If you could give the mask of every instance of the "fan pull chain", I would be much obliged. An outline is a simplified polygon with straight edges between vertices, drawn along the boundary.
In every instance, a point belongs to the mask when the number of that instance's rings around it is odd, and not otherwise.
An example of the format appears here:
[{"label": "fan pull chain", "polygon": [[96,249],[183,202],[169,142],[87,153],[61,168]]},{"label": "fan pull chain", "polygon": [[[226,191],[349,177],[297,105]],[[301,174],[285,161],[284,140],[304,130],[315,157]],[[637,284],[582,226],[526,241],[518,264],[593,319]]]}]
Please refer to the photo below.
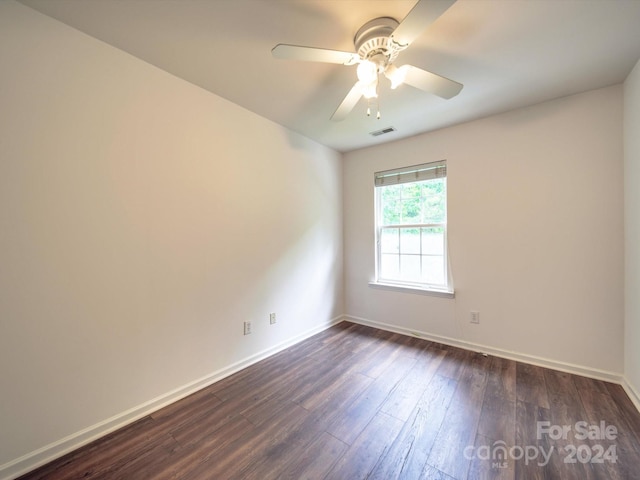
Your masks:
[{"label": "fan pull chain", "polygon": [[[375,85],[376,91],[375,97],[376,101],[376,108],[377,112],[376,117],[379,120],[381,117],[381,115],[379,103],[378,86],[378,81],[376,81],[376,87]],[[366,112],[368,117],[372,116],[371,115],[371,97],[367,97],[367,110]],[[379,76],[378,74],[378,78],[379,80]]]},{"label": "fan pull chain", "polygon": [[376,117],[378,121],[379,120],[381,116],[380,112],[379,97],[378,90],[378,86],[381,84],[379,83],[380,77],[380,73],[378,72],[377,80],[376,85],[376,101],[377,113]]},{"label": "fan pull chain", "polygon": [[[377,99],[376,104],[376,108],[377,112],[376,117],[378,120],[381,118],[381,115],[379,103],[379,99]],[[371,99],[367,99],[367,104],[368,102],[367,109],[367,116],[370,117],[371,115]]]}]

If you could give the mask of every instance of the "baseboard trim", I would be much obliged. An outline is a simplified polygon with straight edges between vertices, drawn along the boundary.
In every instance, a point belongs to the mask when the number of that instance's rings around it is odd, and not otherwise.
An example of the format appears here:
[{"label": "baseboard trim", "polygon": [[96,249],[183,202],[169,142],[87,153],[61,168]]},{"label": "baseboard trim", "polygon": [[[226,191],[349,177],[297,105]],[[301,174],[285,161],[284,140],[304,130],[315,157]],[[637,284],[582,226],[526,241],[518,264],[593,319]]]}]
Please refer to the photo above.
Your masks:
[{"label": "baseboard trim", "polygon": [[343,322],[345,317],[341,315],[292,338],[259,352],[203,377],[173,390],[135,407],[68,436],[0,466],[0,480],[12,480],[89,443],[152,413],[193,393],[279,352],[339,323]]},{"label": "baseboard trim", "polygon": [[631,384],[625,375],[622,379],[621,385],[638,411],[640,412],[640,395],[636,389]]},{"label": "baseboard trim", "polygon": [[554,360],[488,346],[444,336],[434,334],[376,321],[345,314],[344,319],[349,322],[365,325],[396,333],[417,337],[451,346],[458,347],[467,350],[484,353],[512,360],[574,374],[615,383],[622,384],[622,375],[615,373]]}]

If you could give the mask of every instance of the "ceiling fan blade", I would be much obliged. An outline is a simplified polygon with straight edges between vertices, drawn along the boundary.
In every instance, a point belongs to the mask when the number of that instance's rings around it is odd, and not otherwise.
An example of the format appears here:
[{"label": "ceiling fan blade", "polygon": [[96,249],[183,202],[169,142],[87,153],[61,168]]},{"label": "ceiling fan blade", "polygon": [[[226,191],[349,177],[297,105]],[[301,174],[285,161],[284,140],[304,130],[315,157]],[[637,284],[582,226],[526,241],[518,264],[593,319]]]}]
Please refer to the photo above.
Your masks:
[{"label": "ceiling fan blade", "polygon": [[449,99],[457,95],[462,90],[463,85],[452,80],[410,65],[405,65],[399,68],[405,70],[404,83],[419,89],[436,95],[446,99]]},{"label": "ceiling fan blade", "polygon": [[318,62],[351,65],[359,62],[359,56],[355,53],[309,47],[285,44],[278,44],[272,50],[272,54],[275,58],[293,60],[309,61]]},{"label": "ceiling fan blade", "polygon": [[351,111],[355,106],[362,96],[366,85],[361,82],[357,82],[352,88],[344,99],[340,105],[331,117],[331,121],[342,121]]},{"label": "ceiling fan blade", "polygon": [[425,29],[439,18],[456,0],[419,0],[409,13],[396,28],[391,36],[394,41],[402,46],[407,46],[413,42]]}]

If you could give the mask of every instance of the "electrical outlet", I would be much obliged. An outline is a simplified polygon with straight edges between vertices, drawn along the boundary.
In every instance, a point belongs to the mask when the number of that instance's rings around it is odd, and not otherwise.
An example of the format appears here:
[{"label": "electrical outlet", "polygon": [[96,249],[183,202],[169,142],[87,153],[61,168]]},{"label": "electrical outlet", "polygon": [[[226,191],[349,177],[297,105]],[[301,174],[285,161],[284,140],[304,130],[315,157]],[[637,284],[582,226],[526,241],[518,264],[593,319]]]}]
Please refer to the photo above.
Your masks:
[{"label": "electrical outlet", "polygon": [[470,323],[479,324],[480,322],[480,312],[478,311],[471,311],[470,314]]},{"label": "electrical outlet", "polygon": [[252,326],[250,321],[245,321],[244,324],[244,335],[247,335],[252,333]]},{"label": "electrical outlet", "polygon": [[270,324],[272,324],[272,325],[276,323],[276,313],[270,313]]}]

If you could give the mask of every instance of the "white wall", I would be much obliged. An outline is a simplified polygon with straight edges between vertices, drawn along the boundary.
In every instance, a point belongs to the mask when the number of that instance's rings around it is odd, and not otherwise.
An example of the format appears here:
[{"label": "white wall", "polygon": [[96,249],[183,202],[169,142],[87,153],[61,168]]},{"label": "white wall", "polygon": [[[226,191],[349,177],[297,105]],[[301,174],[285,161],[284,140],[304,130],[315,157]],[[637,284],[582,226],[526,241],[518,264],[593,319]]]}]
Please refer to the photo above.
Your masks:
[{"label": "white wall", "polygon": [[624,159],[625,252],[625,337],[624,350],[625,354],[624,371],[627,384],[632,390],[632,396],[640,409],[640,186],[640,60],[624,83]]},{"label": "white wall", "polygon": [[[345,314],[363,322],[391,324],[403,331],[421,332],[450,340],[491,347],[494,351],[513,352],[529,360],[588,372],[606,377],[620,375],[623,369],[623,218],[622,87],[618,85],[544,103],[399,141],[345,154],[344,172],[345,268]],[[448,160],[449,243],[455,290],[455,300],[371,288],[367,283],[374,278],[374,218],[373,175],[375,171],[443,159]],[[480,310],[480,325],[469,325],[470,310]]]},{"label": "white wall", "polygon": [[[339,154],[17,3],[0,1],[0,358],[0,479],[73,443],[51,444],[142,405],[274,347],[324,327],[342,315],[342,168]],[[253,321],[253,335],[243,337],[243,320]],[[277,325],[269,326],[269,312],[277,312]]]}]

